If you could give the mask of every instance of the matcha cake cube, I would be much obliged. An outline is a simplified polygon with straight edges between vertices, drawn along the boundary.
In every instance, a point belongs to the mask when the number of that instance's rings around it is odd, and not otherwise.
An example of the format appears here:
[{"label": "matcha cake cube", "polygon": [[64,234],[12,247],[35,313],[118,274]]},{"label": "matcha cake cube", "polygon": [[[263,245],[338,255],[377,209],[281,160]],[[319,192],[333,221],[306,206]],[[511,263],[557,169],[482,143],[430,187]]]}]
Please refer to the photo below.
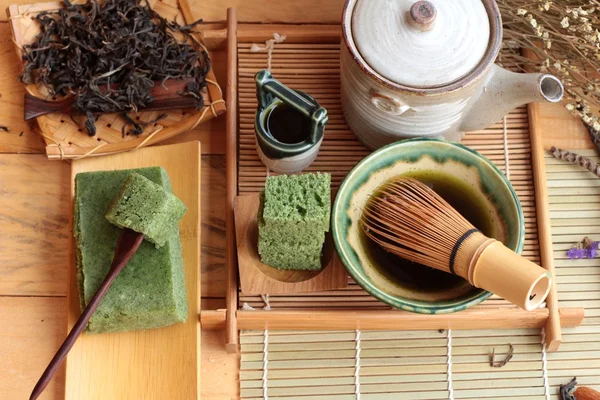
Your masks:
[{"label": "matcha cake cube", "polygon": [[282,175],[267,178],[265,186],[265,199],[263,219],[269,226],[276,227],[282,226],[289,231],[293,229],[311,229],[329,231],[331,200],[331,193],[330,188],[331,178],[330,174],[322,173],[308,173],[299,175]]},{"label": "matcha cake cube", "polygon": [[258,239],[258,250],[263,263],[279,269],[310,270],[317,270],[321,268],[321,255],[326,233],[329,229],[330,209],[331,202],[330,195],[330,175],[318,173],[288,176],[284,175],[267,178],[265,188],[261,191],[259,209],[257,217],[259,234]]},{"label": "matcha cake cube", "polygon": [[300,221],[291,221],[288,223],[267,223],[264,218],[265,192],[263,188],[260,193],[260,203],[257,218],[259,229],[259,236],[265,238],[278,238],[279,241],[287,242],[310,241],[311,239],[318,238],[322,241],[324,241],[325,232],[321,226],[310,226]]},{"label": "matcha cake cube", "polygon": [[[137,330],[162,327],[185,321],[188,313],[182,252],[178,225],[174,224],[172,231],[164,245],[158,248],[145,239],[136,253],[116,279],[87,325],[87,332],[96,333]],[[76,240],[77,277],[81,309],[85,308],[97,290],[110,268],[121,229],[109,222],[105,217],[106,213],[114,199],[121,191],[125,182],[132,173],[140,174],[172,194],[171,183],[165,170],[159,167],[141,169],[80,173],[75,176],[74,233]]]},{"label": "matcha cake cube", "polygon": [[258,246],[258,250],[261,257],[261,261],[265,264],[281,269],[300,270],[317,270],[321,269],[321,265],[322,242],[315,241],[311,243],[290,243],[261,239],[259,239]]},{"label": "matcha cake cube", "polygon": [[142,175],[135,173],[128,177],[120,192],[111,205],[106,216],[111,223],[123,228],[128,228],[144,234],[145,238],[159,247],[164,245],[172,233],[173,226],[177,225],[187,210],[184,204],[174,195]]}]

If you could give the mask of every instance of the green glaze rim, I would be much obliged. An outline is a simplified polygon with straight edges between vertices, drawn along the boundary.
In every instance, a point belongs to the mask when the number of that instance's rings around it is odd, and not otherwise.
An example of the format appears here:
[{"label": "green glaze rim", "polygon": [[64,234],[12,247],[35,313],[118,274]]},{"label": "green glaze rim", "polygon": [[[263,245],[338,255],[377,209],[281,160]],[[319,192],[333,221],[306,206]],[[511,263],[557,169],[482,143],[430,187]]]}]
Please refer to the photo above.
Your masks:
[{"label": "green glaze rim", "polygon": [[[480,178],[486,175],[481,173],[482,168],[486,168],[499,178],[497,182],[503,182],[512,196],[517,213],[516,218],[518,225],[518,236],[515,243],[508,247],[520,254],[523,250],[525,234],[525,224],[522,208],[518,197],[506,175],[499,170],[491,161],[476,151],[458,143],[437,139],[415,138],[392,143],[377,150],[360,161],[348,174],[340,186],[335,199],[332,211],[332,236],[337,253],[348,272],[357,284],[374,297],[397,309],[424,314],[445,314],[460,311],[478,304],[489,298],[493,293],[480,289],[457,300],[448,300],[436,304],[394,296],[384,292],[363,276],[359,271],[360,266],[354,264],[358,257],[350,244],[346,240],[348,231],[351,225],[346,212],[349,206],[353,193],[365,183],[372,175],[381,169],[395,164],[401,158],[393,156],[395,148],[434,143],[468,153],[473,162],[468,164],[474,165],[480,172]],[[419,155],[412,155],[406,159],[414,158],[418,160],[426,156],[431,157],[434,161],[442,163],[449,159],[465,165],[465,160],[446,152],[434,154],[425,152]],[[485,184],[480,185],[485,194],[491,195],[485,192]],[[507,232],[512,231],[507,226]]]}]

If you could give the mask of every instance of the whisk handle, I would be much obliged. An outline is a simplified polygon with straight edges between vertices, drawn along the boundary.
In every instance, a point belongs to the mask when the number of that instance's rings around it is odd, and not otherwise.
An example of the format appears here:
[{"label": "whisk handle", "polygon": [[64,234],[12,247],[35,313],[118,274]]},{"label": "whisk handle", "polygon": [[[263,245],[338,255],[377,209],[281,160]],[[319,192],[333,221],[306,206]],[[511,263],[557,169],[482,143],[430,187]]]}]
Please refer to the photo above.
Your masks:
[{"label": "whisk handle", "polygon": [[549,271],[533,263],[509,249],[500,242],[493,239],[482,244],[483,250],[477,252],[472,262],[472,272],[469,276],[471,283],[475,286],[489,291],[528,311],[532,311],[540,306],[546,298],[551,288],[552,276]]}]

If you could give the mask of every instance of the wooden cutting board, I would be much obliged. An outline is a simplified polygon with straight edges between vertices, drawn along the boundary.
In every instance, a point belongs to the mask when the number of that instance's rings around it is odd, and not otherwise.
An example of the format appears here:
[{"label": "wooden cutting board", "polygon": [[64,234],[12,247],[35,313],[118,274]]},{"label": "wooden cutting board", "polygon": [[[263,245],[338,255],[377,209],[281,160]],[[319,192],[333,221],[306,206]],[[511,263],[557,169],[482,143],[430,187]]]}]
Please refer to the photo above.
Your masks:
[{"label": "wooden cutting board", "polygon": [[[65,400],[133,400],[196,399],[200,397],[200,325],[198,316],[200,309],[200,142],[190,142],[180,144],[145,148],[132,152],[100,157],[90,157],[72,162],[71,178],[71,199],[73,195],[75,175],[80,172],[162,166],[169,175],[175,195],[185,203],[188,209],[180,224],[186,283],[188,307],[188,317],[186,322],[164,328],[141,331],[92,335],[83,333],[67,357],[66,369]],[[79,299],[75,274],[75,245],[72,233],[73,223],[71,219],[71,235],[68,300],[68,329],[71,329],[80,314]]]}]

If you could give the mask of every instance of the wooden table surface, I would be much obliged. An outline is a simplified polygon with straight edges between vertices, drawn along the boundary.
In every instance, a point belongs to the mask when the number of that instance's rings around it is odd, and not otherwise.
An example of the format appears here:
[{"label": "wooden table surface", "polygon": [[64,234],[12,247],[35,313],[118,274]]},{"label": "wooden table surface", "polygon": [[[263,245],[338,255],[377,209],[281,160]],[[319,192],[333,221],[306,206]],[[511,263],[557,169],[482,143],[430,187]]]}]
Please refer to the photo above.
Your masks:
[{"label": "wooden table surface", "polygon": [[[31,389],[66,335],[66,280],[68,264],[68,208],[70,163],[46,160],[42,139],[22,120],[23,87],[17,80],[19,70],[6,16],[2,14],[0,18],[0,63],[3,72],[0,76],[0,124],[9,127],[9,132],[0,132],[0,359],[3,363],[0,378],[0,399],[27,399]],[[202,141],[202,293],[203,309],[224,308],[225,284],[224,256],[225,228],[224,224],[225,170],[224,142],[225,120],[224,116],[171,140],[166,143],[196,140]],[[238,6],[241,21],[329,22],[336,23],[340,15],[343,0],[306,0],[302,7],[290,0],[273,0],[267,8],[259,6],[260,0],[196,0],[191,2],[194,13],[208,21],[224,21],[227,6]],[[238,398],[238,356],[225,353],[223,331],[206,331],[202,332],[202,399],[223,399]],[[547,128],[546,142],[568,148],[590,147],[590,143],[582,126],[573,123],[571,118],[560,106],[542,106],[543,125]],[[64,371],[52,381],[43,399],[63,399]],[[213,52],[214,66],[218,82],[226,83],[225,51]],[[0,8],[4,9],[15,0],[0,0]]]}]

